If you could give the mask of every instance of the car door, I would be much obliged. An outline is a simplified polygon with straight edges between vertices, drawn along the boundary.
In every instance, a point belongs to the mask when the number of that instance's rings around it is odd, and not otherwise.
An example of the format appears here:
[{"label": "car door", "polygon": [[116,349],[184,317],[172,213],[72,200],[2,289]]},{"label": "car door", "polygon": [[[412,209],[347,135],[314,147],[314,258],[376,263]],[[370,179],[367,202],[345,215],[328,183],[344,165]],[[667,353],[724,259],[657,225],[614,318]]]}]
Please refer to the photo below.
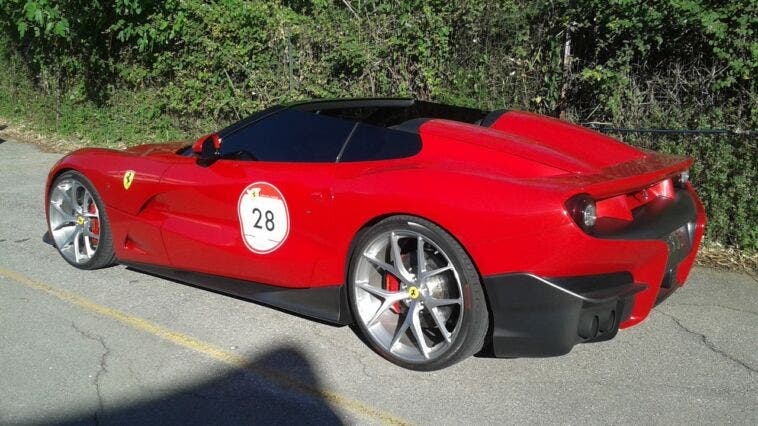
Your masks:
[{"label": "car door", "polygon": [[288,287],[308,287],[340,283],[323,283],[313,276],[314,265],[329,252],[333,244],[329,237],[330,232],[331,187],[334,178],[335,160],[354,123],[305,112],[285,109],[227,135],[222,132],[221,159],[205,166],[192,157],[187,157],[167,170],[162,179],[164,189],[159,200],[166,212],[166,218],[161,230],[170,262],[175,268]]}]

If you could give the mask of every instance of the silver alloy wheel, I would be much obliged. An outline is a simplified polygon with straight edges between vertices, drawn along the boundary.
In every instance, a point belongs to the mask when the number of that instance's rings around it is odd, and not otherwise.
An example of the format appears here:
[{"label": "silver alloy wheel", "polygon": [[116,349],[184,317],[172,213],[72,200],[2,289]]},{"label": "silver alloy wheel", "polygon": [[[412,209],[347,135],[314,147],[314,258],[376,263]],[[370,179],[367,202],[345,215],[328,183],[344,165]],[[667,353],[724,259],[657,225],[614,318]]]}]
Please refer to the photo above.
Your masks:
[{"label": "silver alloy wheel", "polygon": [[100,239],[99,231],[100,227],[99,210],[91,193],[77,179],[63,179],[51,189],[49,204],[49,224],[56,246],[66,259],[73,263],[82,264],[91,260],[96,253]]},{"label": "silver alloy wheel", "polygon": [[358,316],[365,326],[370,338],[388,352],[400,359],[410,362],[422,362],[437,358],[452,344],[460,328],[463,317],[463,295],[459,274],[447,254],[425,235],[404,229],[380,234],[366,245],[357,262],[354,277],[354,294]]}]

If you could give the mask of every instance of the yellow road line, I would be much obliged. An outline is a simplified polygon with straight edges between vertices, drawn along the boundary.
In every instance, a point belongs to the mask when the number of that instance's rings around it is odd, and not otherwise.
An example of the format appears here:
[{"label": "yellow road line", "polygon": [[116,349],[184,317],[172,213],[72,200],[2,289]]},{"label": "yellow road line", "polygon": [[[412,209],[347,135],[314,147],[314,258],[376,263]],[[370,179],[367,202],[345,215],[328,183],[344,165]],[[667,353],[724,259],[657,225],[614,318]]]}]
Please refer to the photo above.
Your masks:
[{"label": "yellow road line", "polygon": [[247,370],[270,380],[283,387],[316,397],[342,408],[363,416],[377,420],[384,424],[411,424],[408,421],[338,393],[315,388],[288,375],[258,366],[250,362],[244,357],[227,351],[219,347],[179,332],[168,329],[149,321],[96,303],[74,293],[58,289],[14,271],[0,267],[0,276],[45,293],[63,301],[71,303],[86,310],[117,321],[132,328],[149,333],[176,344],[190,349],[237,368]]}]

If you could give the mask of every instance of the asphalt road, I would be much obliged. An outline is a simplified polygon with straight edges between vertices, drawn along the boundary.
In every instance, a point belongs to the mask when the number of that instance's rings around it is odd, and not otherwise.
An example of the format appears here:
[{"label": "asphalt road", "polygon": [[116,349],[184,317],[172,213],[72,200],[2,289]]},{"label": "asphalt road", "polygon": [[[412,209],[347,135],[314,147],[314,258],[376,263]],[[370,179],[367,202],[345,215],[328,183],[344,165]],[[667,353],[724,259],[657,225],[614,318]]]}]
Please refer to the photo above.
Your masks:
[{"label": "asphalt road", "polygon": [[758,282],[748,275],[696,268],[687,284],[639,326],[622,332],[610,342],[577,346],[568,356],[544,359],[469,359],[446,370],[430,373],[409,372],[388,363],[371,351],[349,327],[333,327],[247,302],[119,267],[84,272],[67,265],[52,247],[44,243],[43,192],[46,174],[59,155],[40,153],[34,146],[5,140],[0,146],[0,423],[184,423],[381,423],[404,422],[426,424],[599,423],[758,424]]}]

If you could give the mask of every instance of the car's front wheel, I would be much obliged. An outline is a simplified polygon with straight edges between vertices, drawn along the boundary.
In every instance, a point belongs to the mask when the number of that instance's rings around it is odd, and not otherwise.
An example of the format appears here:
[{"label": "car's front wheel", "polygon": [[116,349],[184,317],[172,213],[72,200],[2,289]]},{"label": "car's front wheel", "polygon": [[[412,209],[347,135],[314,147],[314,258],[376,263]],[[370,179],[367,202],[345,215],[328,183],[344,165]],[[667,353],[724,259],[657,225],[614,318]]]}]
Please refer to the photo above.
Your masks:
[{"label": "car's front wheel", "polygon": [[64,259],[75,267],[82,269],[96,269],[111,265],[115,262],[115,256],[107,218],[103,203],[94,187],[85,176],[75,171],[66,171],[56,178],[49,191],[48,208],[48,222],[50,233],[56,247]]},{"label": "car's front wheel", "polygon": [[450,234],[431,222],[411,216],[394,216],[381,221],[359,235],[352,255],[348,283],[350,301],[355,321],[375,351],[394,363],[406,368],[418,370],[433,370],[447,367],[477,352],[482,346],[488,326],[487,306],[477,271],[463,248]]}]

